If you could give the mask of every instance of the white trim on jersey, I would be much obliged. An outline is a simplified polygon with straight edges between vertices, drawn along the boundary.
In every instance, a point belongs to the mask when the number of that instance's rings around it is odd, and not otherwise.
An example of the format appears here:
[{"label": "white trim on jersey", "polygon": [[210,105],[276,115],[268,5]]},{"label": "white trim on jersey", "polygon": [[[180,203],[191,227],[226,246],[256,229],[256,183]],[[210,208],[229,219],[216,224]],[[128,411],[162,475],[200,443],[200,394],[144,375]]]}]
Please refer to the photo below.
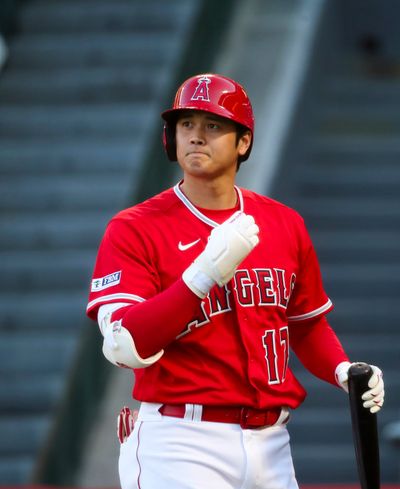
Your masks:
[{"label": "white trim on jersey", "polygon": [[99,324],[100,325],[103,320],[108,313],[113,313],[119,309],[132,305],[132,303],[120,302],[114,303],[116,302],[114,302],[110,303],[104,304],[99,307],[97,316],[97,320]]},{"label": "white trim on jersey", "polygon": [[327,311],[332,307],[332,303],[330,299],[328,299],[328,300],[324,305],[317,309],[301,315],[291,316],[287,317],[289,321],[299,321],[314,318],[312,317],[316,317],[321,314],[322,314]]},{"label": "white trim on jersey", "polygon": [[[219,224],[206,216],[194,206],[181,190],[180,187],[182,181],[180,181],[173,188],[176,195],[189,210],[193,214],[200,220],[204,222],[212,227],[217,227]],[[239,199],[240,208],[240,212],[243,212],[244,205],[243,201],[243,197],[241,191],[239,187],[235,186],[236,191]]]},{"label": "white trim on jersey", "polygon": [[110,301],[114,301],[127,300],[137,302],[143,302],[146,300],[145,299],[139,296],[133,294],[121,293],[115,293],[117,294],[112,294],[104,296],[102,296],[88,303],[87,307],[87,311],[96,305],[103,302],[105,303]]}]

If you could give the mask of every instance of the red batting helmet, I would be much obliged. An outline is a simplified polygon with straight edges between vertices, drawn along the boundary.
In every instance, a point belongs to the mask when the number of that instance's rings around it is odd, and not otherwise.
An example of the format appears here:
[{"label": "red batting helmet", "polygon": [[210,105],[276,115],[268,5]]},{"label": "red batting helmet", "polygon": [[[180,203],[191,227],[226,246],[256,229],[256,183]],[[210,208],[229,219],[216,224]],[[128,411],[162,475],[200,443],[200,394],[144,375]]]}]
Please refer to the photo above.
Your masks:
[{"label": "red batting helmet", "polygon": [[[176,161],[177,157],[176,152],[175,129],[177,117],[180,111],[185,110],[199,110],[211,113],[228,119],[248,129],[251,133],[253,140],[254,126],[254,118],[251,104],[246,92],[241,85],[229,78],[215,74],[199,74],[188,79],[180,86],[176,94],[172,108],[163,112],[161,115],[165,122],[164,126],[163,143],[168,156],[171,161]],[[252,143],[244,156],[240,157],[240,161],[246,160],[249,156],[251,151]]]}]

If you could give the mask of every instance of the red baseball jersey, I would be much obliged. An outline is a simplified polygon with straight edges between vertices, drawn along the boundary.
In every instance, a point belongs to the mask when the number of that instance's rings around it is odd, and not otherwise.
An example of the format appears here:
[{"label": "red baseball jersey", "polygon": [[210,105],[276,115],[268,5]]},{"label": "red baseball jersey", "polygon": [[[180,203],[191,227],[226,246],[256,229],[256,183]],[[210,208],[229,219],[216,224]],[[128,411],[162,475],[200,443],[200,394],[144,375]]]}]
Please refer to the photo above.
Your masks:
[{"label": "red baseball jersey", "polygon": [[[201,304],[200,313],[193,317],[173,343],[166,347],[161,359],[149,367],[135,370],[134,397],[141,401],[177,404],[183,403],[250,406],[256,408],[270,408],[285,405],[295,409],[304,399],[306,393],[289,368],[289,328],[296,327],[296,323],[325,314],[333,307],[324,291],[317,257],[302,219],[297,212],[278,202],[250,191],[237,188],[240,210],[253,216],[260,229],[260,243],[239,266],[230,282],[224,287],[215,286]],[[92,282],[87,313],[95,321],[100,305],[112,303],[136,303],[150,298],[167,288],[177,280],[204,248],[212,228],[227,219],[235,210],[213,211],[196,208],[184,195],[178,185],[146,201],[117,214],[109,224],[99,249]]]}]

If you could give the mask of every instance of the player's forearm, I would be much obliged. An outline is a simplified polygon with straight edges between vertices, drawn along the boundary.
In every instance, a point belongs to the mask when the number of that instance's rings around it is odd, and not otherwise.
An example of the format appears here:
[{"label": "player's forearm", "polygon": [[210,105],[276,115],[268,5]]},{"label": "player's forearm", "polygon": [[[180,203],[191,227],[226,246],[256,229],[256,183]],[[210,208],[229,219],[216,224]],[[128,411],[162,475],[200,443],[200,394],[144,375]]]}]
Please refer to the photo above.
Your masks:
[{"label": "player's forearm", "polygon": [[111,317],[111,322],[121,320],[123,328],[129,332],[133,339],[136,351],[142,359],[150,357],[161,351],[172,342],[197,313],[201,302],[216,284],[220,286],[225,285],[232,277],[236,268],[259,242],[258,234],[259,230],[252,217],[241,212],[237,212],[226,221],[212,230],[207,244],[204,250],[184,272],[181,278],[166,290],[146,301],[115,311]]},{"label": "player's forearm", "polygon": [[291,347],[304,366],[313,374],[319,378],[337,386],[335,375],[335,370],[338,364],[349,360],[338,338],[326,320],[325,315],[316,319],[302,323],[293,323],[289,326]]},{"label": "player's forearm", "polygon": [[180,279],[166,290],[146,301],[120,309],[114,312],[112,316],[112,321],[122,319],[122,324],[130,333],[134,340],[137,351],[142,358],[148,358],[163,349],[175,339],[178,334],[182,332],[187,323],[195,316],[198,309],[200,307],[201,299],[191,291],[181,279]]}]

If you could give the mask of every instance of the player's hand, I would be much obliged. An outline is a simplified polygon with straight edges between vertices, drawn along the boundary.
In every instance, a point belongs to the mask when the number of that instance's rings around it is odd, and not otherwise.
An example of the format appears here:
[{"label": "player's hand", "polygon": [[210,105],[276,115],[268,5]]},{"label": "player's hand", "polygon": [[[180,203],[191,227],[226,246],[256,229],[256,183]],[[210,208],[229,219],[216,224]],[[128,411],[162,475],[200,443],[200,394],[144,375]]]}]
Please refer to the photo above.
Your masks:
[{"label": "player's hand", "polygon": [[[369,409],[371,413],[375,413],[380,410],[384,403],[384,395],[385,393],[384,388],[383,373],[377,366],[371,365],[370,366],[372,370],[372,374],[368,382],[369,389],[362,394],[363,405],[365,409]],[[352,363],[348,362],[342,362],[337,367],[335,373],[338,384],[348,393],[348,371]]]},{"label": "player's hand", "polygon": [[195,261],[183,274],[183,279],[190,289],[200,297],[203,298],[207,295],[212,286],[216,284],[223,286],[232,278],[237,267],[248,255],[259,242],[259,229],[255,222],[253,217],[237,211],[233,216],[219,226],[213,229],[210,235],[209,240],[203,252],[199,255]]},{"label": "player's hand", "polygon": [[208,267],[210,275],[220,287],[225,284],[232,278],[237,267],[259,242],[258,234],[259,230],[252,216],[239,212],[234,214],[231,218],[212,230],[210,237],[202,256]]}]

